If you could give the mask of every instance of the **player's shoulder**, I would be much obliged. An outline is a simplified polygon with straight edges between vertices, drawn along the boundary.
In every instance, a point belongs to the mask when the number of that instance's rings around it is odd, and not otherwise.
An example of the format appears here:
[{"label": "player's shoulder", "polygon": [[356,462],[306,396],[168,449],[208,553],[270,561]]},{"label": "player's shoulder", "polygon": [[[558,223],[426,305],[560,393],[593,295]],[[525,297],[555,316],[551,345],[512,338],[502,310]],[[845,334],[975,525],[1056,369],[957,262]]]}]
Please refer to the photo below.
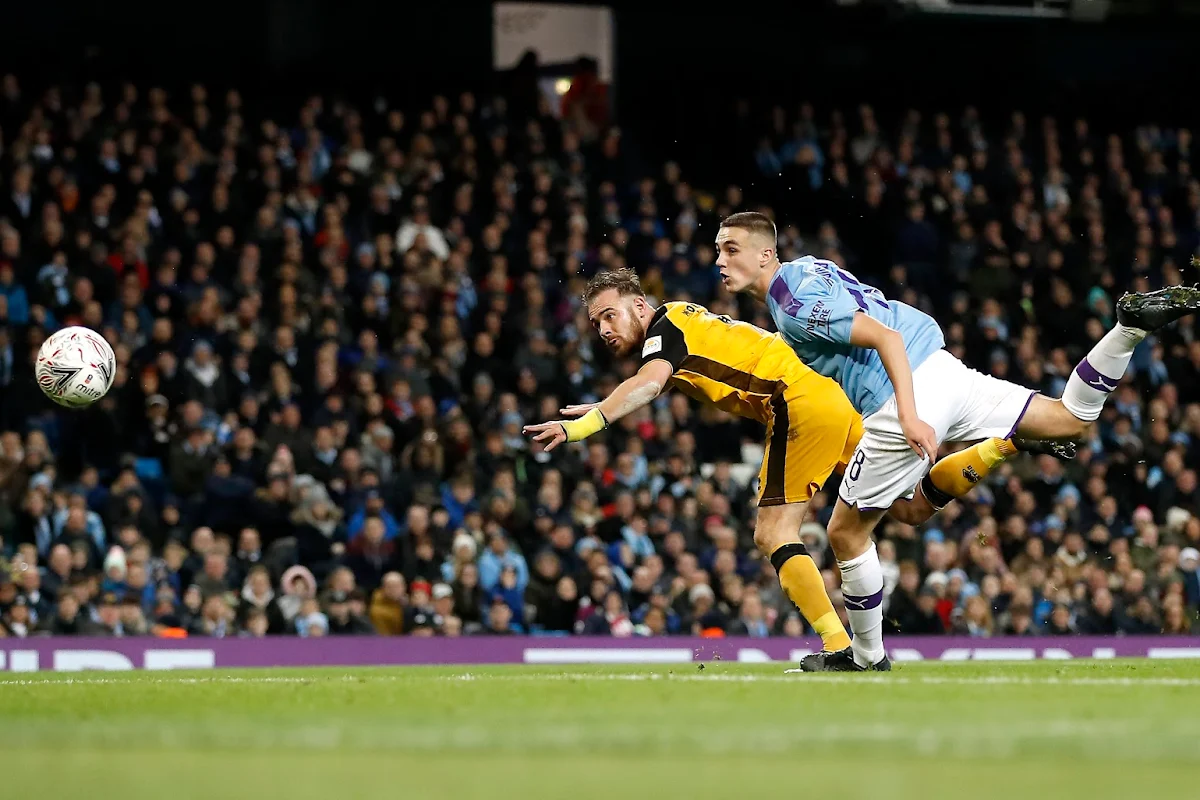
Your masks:
[{"label": "player's shoulder", "polygon": [[693,315],[694,311],[688,312],[689,304],[680,302],[668,302],[661,305],[656,311],[647,329],[641,355],[644,362],[656,357],[664,358],[677,366],[675,358],[681,353],[686,354],[686,337],[684,332],[689,315]]},{"label": "player's shoulder", "polygon": [[700,318],[709,311],[703,306],[692,302],[671,301],[663,304],[658,311],[652,324],[664,321],[672,323],[679,328],[691,321]]},{"label": "player's shoulder", "polygon": [[770,288],[770,294],[781,307],[796,306],[797,299],[815,296],[827,296],[837,291],[838,280],[837,267],[831,262],[821,260],[809,255],[782,264]]}]

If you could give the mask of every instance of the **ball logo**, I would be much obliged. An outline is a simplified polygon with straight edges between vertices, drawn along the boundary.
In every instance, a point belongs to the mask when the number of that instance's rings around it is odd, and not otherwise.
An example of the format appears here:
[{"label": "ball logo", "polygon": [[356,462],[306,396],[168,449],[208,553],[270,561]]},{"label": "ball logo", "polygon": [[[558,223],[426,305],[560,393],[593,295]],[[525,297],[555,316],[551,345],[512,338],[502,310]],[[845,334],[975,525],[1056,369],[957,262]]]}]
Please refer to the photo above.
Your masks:
[{"label": "ball logo", "polygon": [[58,331],[44,341],[37,356],[36,381],[40,389],[55,403],[70,408],[82,408],[92,404],[104,396],[112,386],[116,370],[115,354],[106,340],[94,331],[83,327],[75,326]]},{"label": "ball logo", "polygon": [[81,370],[76,368],[51,365],[48,370],[50,379],[52,383],[51,391],[57,394],[62,394],[67,386],[78,374]]}]

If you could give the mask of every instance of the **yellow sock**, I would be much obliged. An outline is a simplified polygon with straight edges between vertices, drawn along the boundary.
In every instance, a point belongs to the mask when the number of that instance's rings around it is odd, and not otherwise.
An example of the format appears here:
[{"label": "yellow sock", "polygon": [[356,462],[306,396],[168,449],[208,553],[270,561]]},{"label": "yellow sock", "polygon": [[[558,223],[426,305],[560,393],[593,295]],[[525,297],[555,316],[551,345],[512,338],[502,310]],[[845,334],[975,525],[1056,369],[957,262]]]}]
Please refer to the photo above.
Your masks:
[{"label": "yellow sock", "polygon": [[[927,497],[934,505],[941,506],[953,499],[967,494],[975,485],[988,476],[993,469],[1018,452],[1010,440],[993,438],[938,461],[929,472],[927,480],[922,483]],[[931,494],[939,495],[931,498],[929,490],[930,482],[936,491]]]},{"label": "yellow sock", "polygon": [[781,586],[814,630],[821,636],[825,651],[838,651],[850,646],[850,639],[827,594],[821,574],[802,543],[792,542],[781,546],[772,553],[771,560],[776,569]]}]

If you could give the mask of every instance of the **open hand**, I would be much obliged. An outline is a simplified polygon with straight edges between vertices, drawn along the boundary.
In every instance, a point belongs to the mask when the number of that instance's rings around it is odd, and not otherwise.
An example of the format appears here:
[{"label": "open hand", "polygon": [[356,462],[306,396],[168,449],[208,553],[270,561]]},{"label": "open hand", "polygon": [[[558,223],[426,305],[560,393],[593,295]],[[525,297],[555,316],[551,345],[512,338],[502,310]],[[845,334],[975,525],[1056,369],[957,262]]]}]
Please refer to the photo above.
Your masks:
[{"label": "open hand", "polygon": [[542,444],[546,452],[550,452],[556,447],[567,440],[567,435],[562,421],[550,421],[538,424],[524,426],[522,432],[527,435],[532,435],[533,440]]}]

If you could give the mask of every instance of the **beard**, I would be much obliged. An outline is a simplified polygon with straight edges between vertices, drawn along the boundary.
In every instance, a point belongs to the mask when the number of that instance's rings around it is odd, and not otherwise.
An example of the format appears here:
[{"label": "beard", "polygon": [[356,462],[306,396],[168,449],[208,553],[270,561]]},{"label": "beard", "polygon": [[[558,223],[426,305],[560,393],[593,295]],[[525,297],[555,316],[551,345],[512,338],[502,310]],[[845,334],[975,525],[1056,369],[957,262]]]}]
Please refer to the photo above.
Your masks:
[{"label": "beard", "polygon": [[615,356],[623,358],[631,355],[637,353],[644,342],[638,340],[622,338],[612,344],[606,343],[611,351]]}]

